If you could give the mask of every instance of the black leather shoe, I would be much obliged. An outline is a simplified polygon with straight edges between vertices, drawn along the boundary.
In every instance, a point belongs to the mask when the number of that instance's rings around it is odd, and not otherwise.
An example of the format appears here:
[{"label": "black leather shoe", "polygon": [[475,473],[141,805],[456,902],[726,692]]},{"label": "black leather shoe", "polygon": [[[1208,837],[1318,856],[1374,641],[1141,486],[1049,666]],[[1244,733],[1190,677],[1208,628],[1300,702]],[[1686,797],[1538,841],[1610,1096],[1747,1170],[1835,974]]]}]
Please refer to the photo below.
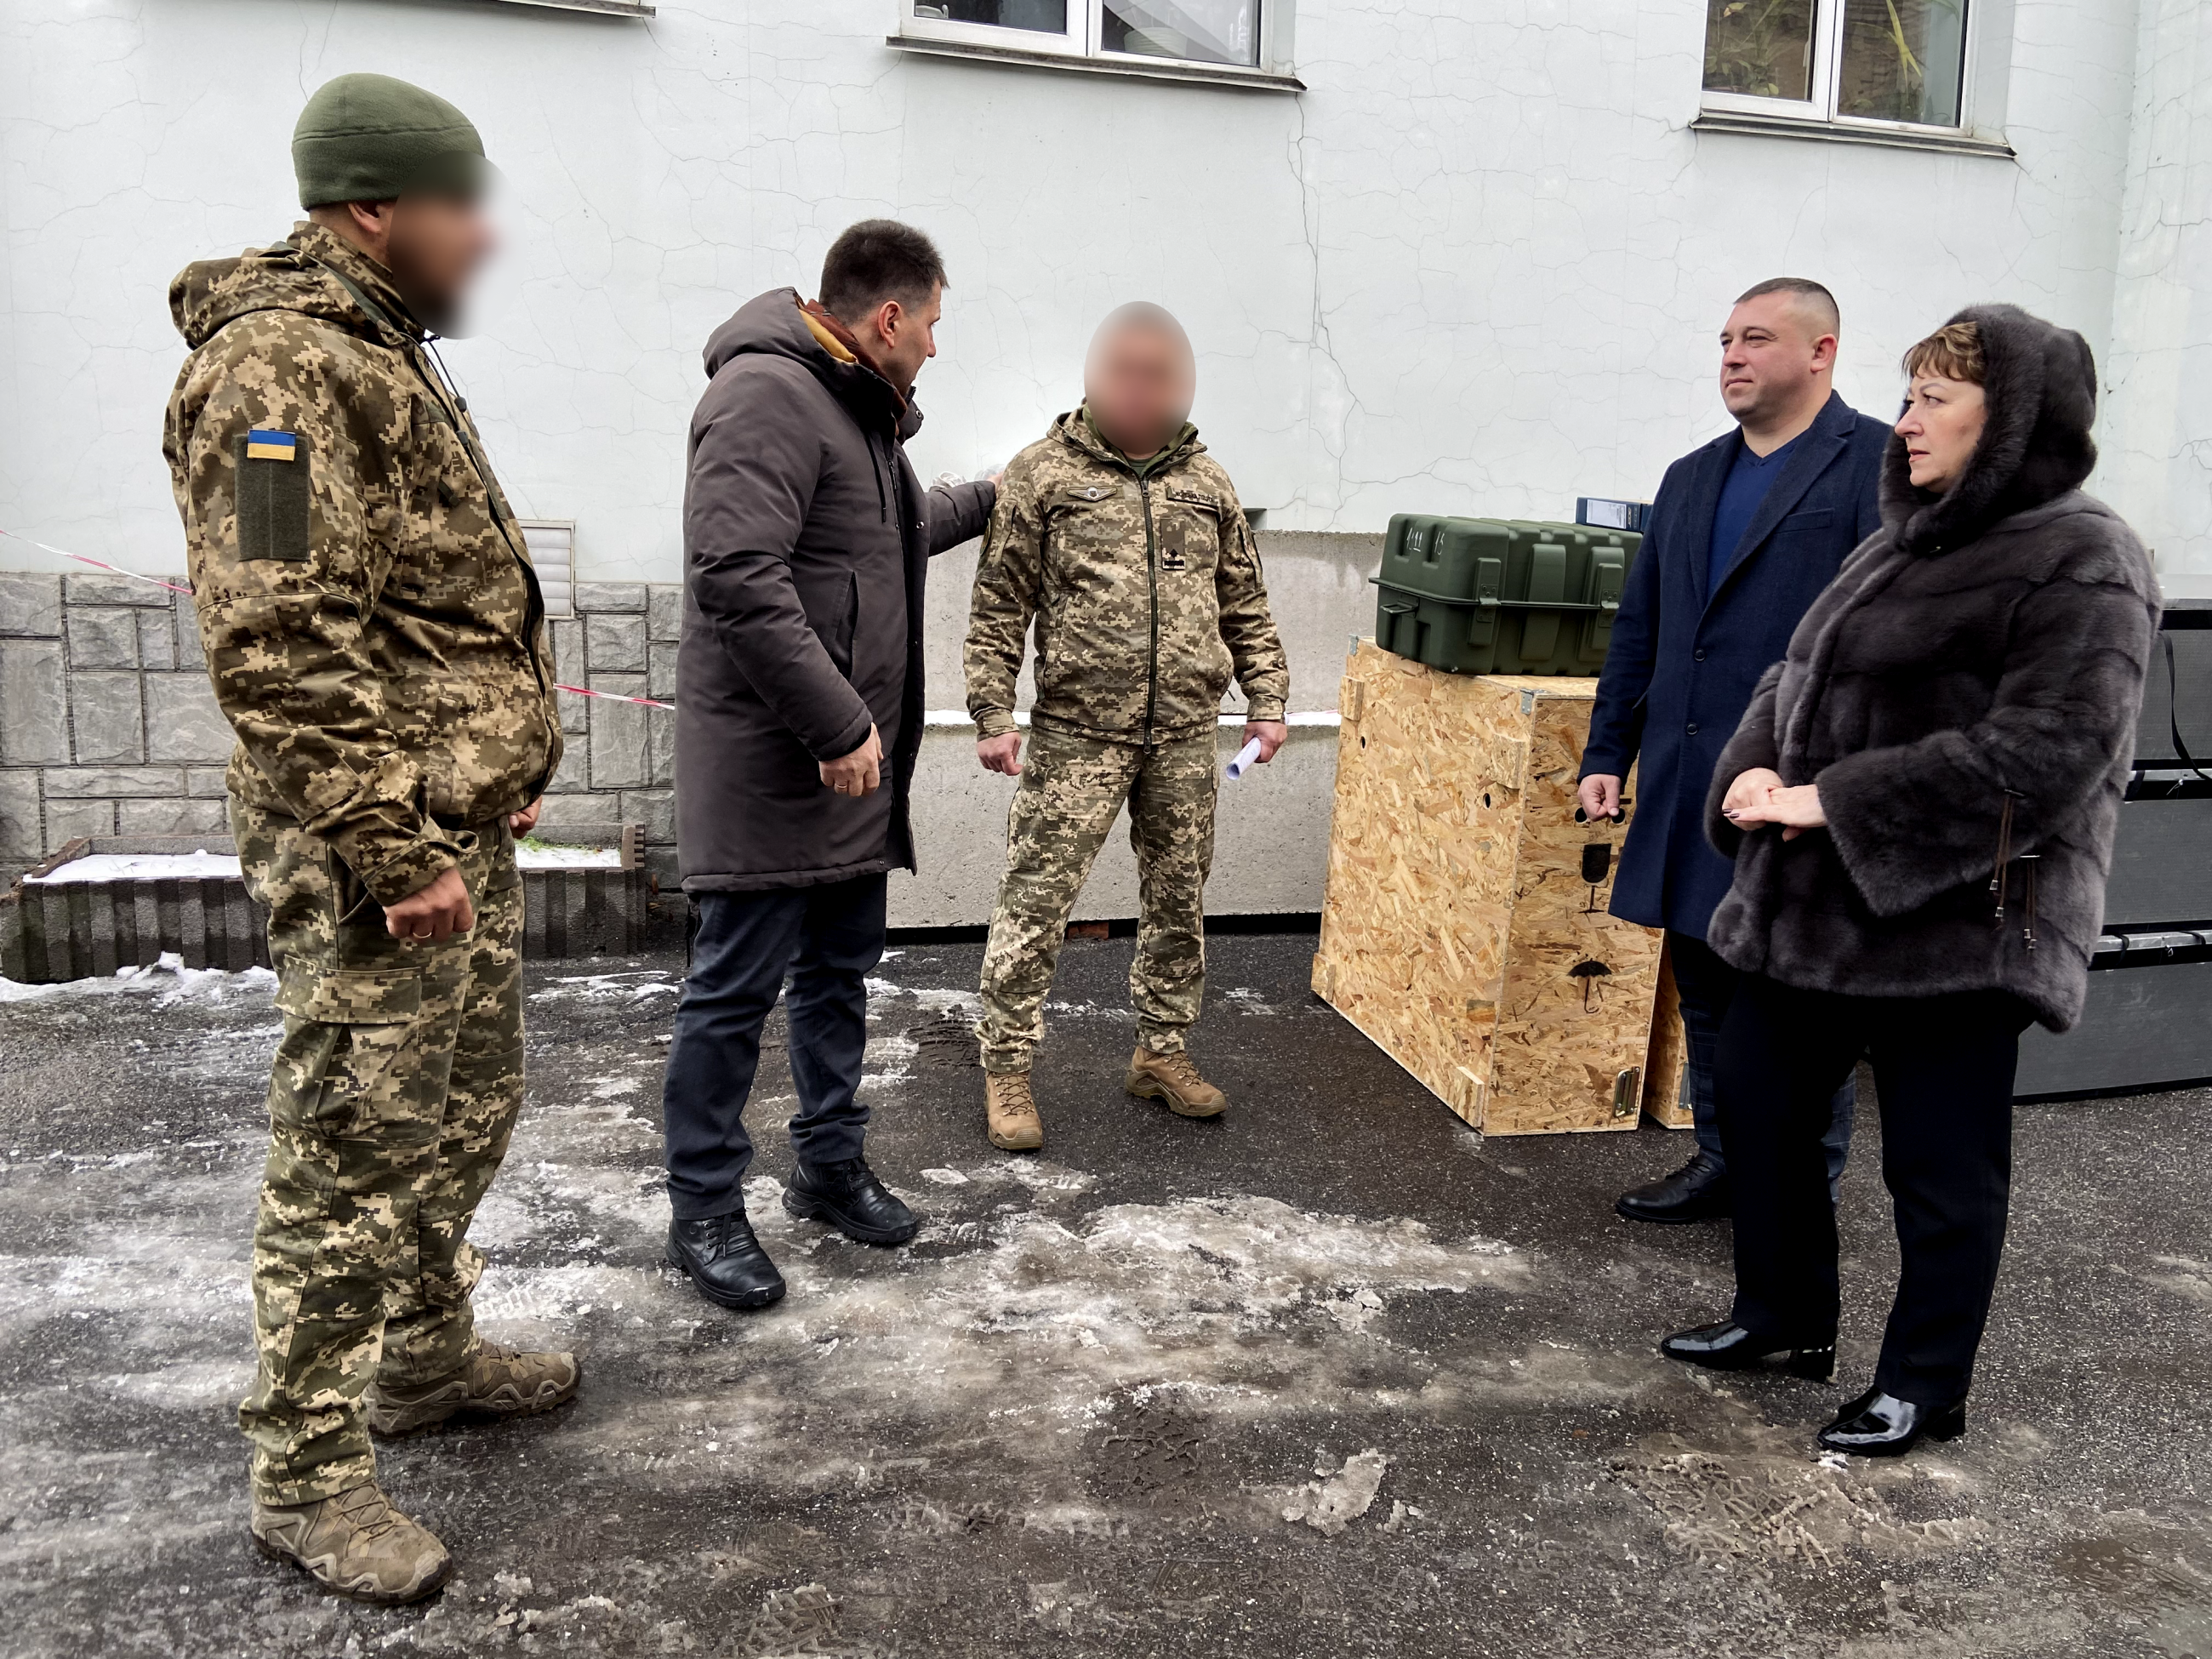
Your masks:
[{"label": "black leather shoe", "polygon": [[797,1164],[783,1194],[784,1206],[792,1216],[825,1222],[857,1242],[886,1245],[903,1244],[915,1236],[920,1223],[913,1211],[885,1188],[861,1158],[824,1164]]},{"label": "black leather shoe", "polygon": [[1787,1355],[1784,1368],[1792,1376],[1823,1382],[1832,1376],[1835,1358],[1832,1338],[1823,1344],[1800,1346],[1759,1337],[1729,1320],[1679,1332],[1662,1340],[1659,1351],[1667,1358],[1716,1370],[1735,1370],[1749,1369],[1778,1355]]},{"label": "black leather shoe", "polygon": [[1923,1437],[1941,1442],[1959,1438],[1966,1431],[1964,1401],[1942,1408],[1929,1407],[1898,1398],[1879,1389],[1871,1389],[1841,1407],[1836,1419],[1819,1432],[1818,1443],[1825,1449],[1869,1456],[1901,1456]]},{"label": "black leather shoe", "polygon": [[743,1209],[725,1215],[698,1220],[672,1220],[666,1245],[671,1261],[689,1276],[702,1297],[720,1306],[739,1310],[760,1309],[783,1297],[786,1282],[757,1240]]},{"label": "black leather shoe", "polygon": [[1664,1177],[1623,1194],[1615,1205],[1617,1214],[1633,1221],[1674,1224],[1728,1218],[1732,1213],[1728,1176],[1701,1148],[1681,1168]]}]

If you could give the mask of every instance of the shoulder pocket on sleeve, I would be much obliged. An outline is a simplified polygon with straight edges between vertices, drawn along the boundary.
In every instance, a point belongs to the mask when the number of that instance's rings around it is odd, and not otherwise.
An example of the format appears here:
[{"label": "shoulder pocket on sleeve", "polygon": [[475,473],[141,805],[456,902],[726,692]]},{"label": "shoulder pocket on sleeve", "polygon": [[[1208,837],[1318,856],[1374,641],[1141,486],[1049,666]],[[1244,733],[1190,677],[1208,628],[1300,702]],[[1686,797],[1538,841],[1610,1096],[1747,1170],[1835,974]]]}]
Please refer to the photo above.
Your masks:
[{"label": "shoulder pocket on sleeve", "polygon": [[[234,444],[237,533],[240,559],[304,562],[310,557],[311,459],[305,438],[292,434],[264,434],[258,431],[238,436]],[[263,440],[271,437],[284,437],[289,443],[281,446]],[[282,458],[264,452],[287,450]]]}]

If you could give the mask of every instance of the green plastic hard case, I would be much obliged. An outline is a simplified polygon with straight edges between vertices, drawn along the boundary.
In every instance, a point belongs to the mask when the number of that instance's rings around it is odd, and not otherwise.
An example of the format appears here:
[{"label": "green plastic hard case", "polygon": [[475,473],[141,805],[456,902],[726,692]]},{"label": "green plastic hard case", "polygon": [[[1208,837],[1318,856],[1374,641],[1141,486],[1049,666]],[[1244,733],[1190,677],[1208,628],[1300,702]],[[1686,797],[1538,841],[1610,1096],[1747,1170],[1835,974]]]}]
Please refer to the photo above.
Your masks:
[{"label": "green plastic hard case", "polygon": [[1578,525],[1399,514],[1390,520],[1378,584],[1376,641],[1385,649],[1452,673],[1595,676],[1605,662],[1614,618],[1642,538],[1638,532]]}]

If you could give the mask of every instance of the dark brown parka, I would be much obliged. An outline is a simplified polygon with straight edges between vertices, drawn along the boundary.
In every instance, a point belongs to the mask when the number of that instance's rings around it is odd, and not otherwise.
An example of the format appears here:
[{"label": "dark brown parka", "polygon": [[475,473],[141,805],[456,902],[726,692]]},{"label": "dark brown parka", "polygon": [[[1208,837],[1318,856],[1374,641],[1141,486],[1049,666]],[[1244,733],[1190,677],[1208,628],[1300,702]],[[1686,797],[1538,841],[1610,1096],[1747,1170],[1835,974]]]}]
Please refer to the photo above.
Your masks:
[{"label": "dark brown parka", "polygon": [[[980,534],[996,496],[988,482],[922,489],[902,450],[921,421],[913,406],[802,312],[798,294],[787,287],[751,300],[712,336],[704,356],[710,384],[692,419],[685,511],[686,613],[679,654],[676,738],[680,871],[688,892],[804,887],[915,865],[908,802],[923,729],[923,592],[929,557]],[[865,797],[840,797],[821,783],[817,765],[859,748],[873,723],[886,750],[884,787]]]}]

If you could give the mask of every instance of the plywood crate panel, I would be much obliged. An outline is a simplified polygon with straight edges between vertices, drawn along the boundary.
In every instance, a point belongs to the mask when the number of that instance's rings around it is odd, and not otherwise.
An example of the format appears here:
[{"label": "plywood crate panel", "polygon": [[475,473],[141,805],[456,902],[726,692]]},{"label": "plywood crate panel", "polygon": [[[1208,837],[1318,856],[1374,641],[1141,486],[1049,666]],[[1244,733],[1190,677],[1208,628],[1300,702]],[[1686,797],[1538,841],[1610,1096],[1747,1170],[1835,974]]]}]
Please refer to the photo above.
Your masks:
[{"label": "plywood crate panel", "polygon": [[1626,826],[1577,823],[1576,789],[1596,683],[1588,678],[1449,675],[1360,641],[1343,685],[1337,787],[1315,990],[1468,1122],[1488,1133],[1510,1134],[1630,1128],[1637,1122],[1659,971],[1662,935],[1605,915],[1612,874],[1594,890],[1583,877],[1584,847],[1602,841],[1617,851]]},{"label": "plywood crate panel", "polygon": [[1663,951],[1644,1077],[1643,1109],[1644,1115],[1667,1128],[1685,1129],[1693,1127],[1693,1115],[1684,1091],[1686,1062],[1686,1042],[1680,1015],[1680,1000],[1672,967],[1671,951]]}]

